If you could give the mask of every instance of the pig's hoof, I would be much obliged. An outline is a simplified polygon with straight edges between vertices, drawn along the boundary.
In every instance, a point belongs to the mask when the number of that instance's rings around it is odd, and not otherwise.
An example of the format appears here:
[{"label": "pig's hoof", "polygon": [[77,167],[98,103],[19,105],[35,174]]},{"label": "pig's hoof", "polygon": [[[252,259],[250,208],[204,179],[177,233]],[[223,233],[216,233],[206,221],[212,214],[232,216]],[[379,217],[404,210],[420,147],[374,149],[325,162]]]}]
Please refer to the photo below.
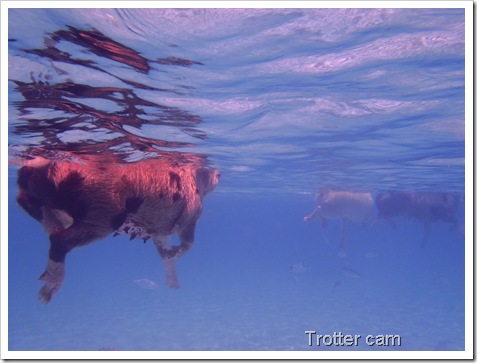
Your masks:
[{"label": "pig's hoof", "polygon": [[167,285],[171,288],[179,288],[180,286],[179,282],[176,276],[170,277],[172,276],[168,276],[166,281]]},{"label": "pig's hoof", "polygon": [[64,263],[56,262],[49,260],[46,270],[42,274],[38,279],[45,282],[39,293],[39,298],[44,304],[48,303],[55,294],[60,290],[62,283],[64,279]]},{"label": "pig's hoof", "polygon": [[39,295],[39,299],[43,302],[41,303],[47,304],[51,299],[59,290],[61,286],[60,284],[45,284],[40,290]]}]

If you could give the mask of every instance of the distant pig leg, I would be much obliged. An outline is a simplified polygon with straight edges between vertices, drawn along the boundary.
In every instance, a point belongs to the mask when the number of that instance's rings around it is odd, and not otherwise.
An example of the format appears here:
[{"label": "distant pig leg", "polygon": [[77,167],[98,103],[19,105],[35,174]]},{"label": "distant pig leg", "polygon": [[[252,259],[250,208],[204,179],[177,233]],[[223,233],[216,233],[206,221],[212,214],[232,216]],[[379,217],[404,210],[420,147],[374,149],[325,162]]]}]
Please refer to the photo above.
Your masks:
[{"label": "distant pig leg", "polygon": [[344,218],[341,221],[341,227],[340,246],[340,250],[339,255],[341,256],[345,256],[346,254],[344,250],[344,248],[346,241],[348,237],[348,229],[349,223],[348,219]]},{"label": "distant pig leg", "polygon": [[322,226],[323,229],[327,229],[328,225],[328,223],[326,219],[324,217],[320,216],[320,219]]},{"label": "distant pig leg", "polygon": [[319,206],[314,209],[316,210],[312,210],[314,211],[308,215],[304,217],[304,220],[305,222],[310,220],[314,218],[317,213],[321,210],[321,206]]},{"label": "distant pig leg", "polygon": [[426,245],[431,233],[431,225],[429,222],[425,222],[424,225],[424,234],[423,238],[421,242],[421,247],[424,248],[426,247]]}]

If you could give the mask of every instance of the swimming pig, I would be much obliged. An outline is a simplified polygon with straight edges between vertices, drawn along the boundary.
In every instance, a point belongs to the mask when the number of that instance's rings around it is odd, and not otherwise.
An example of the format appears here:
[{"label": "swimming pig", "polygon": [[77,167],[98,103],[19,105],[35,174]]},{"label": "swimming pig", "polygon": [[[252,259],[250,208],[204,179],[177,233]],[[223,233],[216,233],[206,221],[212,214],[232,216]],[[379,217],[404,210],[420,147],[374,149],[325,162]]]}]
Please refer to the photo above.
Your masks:
[{"label": "swimming pig", "polygon": [[439,221],[452,224],[452,228],[456,227],[457,221],[455,216],[460,200],[459,196],[447,193],[433,192],[393,192],[380,193],[376,195],[375,202],[378,212],[378,217],[387,219],[394,227],[392,218],[401,217],[422,222],[424,225],[424,235],[421,245],[425,246],[430,235],[431,229],[431,223]]},{"label": "swimming pig", "polygon": [[[201,214],[203,197],[214,189],[220,179],[218,171],[204,166],[205,162],[183,163],[168,159],[151,159],[128,164],[106,163],[99,157],[90,157],[80,162],[54,161],[38,158],[33,162],[27,163],[18,171],[18,180],[19,192],[17,200],[21,207],[33,217],[42,223],[50,239],[49,260],[45,271],[39,278],[45,282],[39,293],[39,298],[46,304],[59,291],[64,278],[65,258],[67,253],[76,247],[83,246],[107,236],[116,230],[123,234],[131,230],[131,236],[151,237],[166,267],[167,284],[172,287],[179,287],[175,269],[175,260],[188,251],[193,244],[196,223]],[[180,238],[180,245],[170,245],[169,237],[176,232]]]},{"label": "swimming pig", "polygon": [[373,209],[373,199],[371,193],[365,192],[357,192],[338,190],[325,190],[317,193],[315,199],[317,206],[313,212],[303,218],[306,222],[317,216],[320,218],[323,228],[327,228],[327,219],[341,219],[341,227],[340,248],[344,248],[349,222],[366,222],[371,217]]}]

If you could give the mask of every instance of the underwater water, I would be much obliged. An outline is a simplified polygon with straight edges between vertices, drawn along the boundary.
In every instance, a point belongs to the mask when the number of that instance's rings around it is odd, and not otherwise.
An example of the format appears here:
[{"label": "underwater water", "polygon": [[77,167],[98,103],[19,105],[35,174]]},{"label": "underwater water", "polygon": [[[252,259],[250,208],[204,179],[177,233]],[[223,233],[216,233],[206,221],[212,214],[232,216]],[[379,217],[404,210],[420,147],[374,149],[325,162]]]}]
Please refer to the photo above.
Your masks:
[{"label": "underwater water", "polygon": [[[464,100],[464,8],[437,9],[12,9],[8,10],[9,183],[8,196],[8,351],[17,351],[405,351],[464,351],[465,345],[464,147],[465,143]],[[49,239],[42,226],[16,203],[18,170],[32,155],[67,164],[98,156],[108,168],[163,157],[178,163],[193,159],[220,172],[220,182],[205,198],[192,249],[176,262],[180,289],[166,287],[164,267],[153,243],[111,235],[67,254],[64,285],[46,306],[37,299],[42,284],[38,280],[48,260]],[[370,193],[374,201],[380,193],[437,193],[447,200],[451,195],[460,201],[454,208],[430,212],[434,215],[452,213],[453,222],[428,216],[381,218],[375,202],[370,216],[349,223],[345,244],[341,245],[341,216],[327,218],[327,227],[318,218],[304,222],[320,202],[314,195],[320,189]],[[361,337],[347,345],[329,337],[341,334]],[[431,227],[424,247],[425,224]],[[354,205],[344,204],[345,214]]]}]

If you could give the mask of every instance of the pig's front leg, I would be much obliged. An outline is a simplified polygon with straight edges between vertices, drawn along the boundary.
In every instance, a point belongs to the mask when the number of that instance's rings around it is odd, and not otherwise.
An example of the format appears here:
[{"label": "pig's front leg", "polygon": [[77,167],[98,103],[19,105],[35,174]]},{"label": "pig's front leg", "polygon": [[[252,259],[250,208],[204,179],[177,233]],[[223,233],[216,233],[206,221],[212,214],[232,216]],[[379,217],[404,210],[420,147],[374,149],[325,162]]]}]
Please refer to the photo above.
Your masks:
[{"label": "pig's front leg", "polygon": [[173,253],[172,249],[170,245],[170,235],[154,235],[153,241],[163,261],[164,266],[166,271],[166,282],[169,287],[174,288],[178,288],[180,287],[176,272],[175,262],[176,258],[173,257]]},{"label": "pig's front leg", "polygon": [[314,218],[317,213],[321,210],[321,206],[317,206],[313,211],[313,212],[308,215],[304,217],[304,221],[306,222]]},{"label": "pig's front leg", "polygon": [[194,241],[195,227],[195,222],[188,224],[179,234],[180,240],[180,245],[176,246],[170,246],[170,236],[164,236],[156,235],[154,238],[154,242],[163,261],[166,271],[166,282],[169,287],[178,288],[179,284],[176,272],[176,266],[175,264],[176,260],[189,250],[192,246]]}]

